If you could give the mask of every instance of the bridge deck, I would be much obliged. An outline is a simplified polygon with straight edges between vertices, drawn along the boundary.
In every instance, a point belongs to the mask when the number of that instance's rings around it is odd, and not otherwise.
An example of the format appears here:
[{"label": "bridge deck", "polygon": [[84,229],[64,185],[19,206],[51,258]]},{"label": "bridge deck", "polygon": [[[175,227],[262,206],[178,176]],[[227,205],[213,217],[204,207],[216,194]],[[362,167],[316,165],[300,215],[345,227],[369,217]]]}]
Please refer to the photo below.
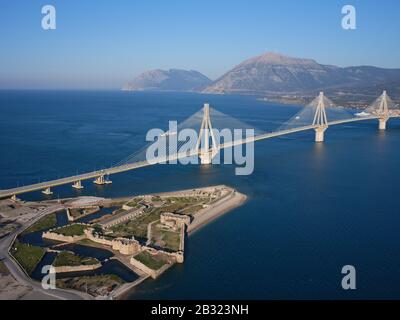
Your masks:
[{"label": "bridge deck", "polygon": [[[113,167],[105,169],[68,177],[34,184],[0,191],[0,198],[10,197],[12,196],[53,187],[85,180],[94,179],[100,176],[114,174],[128,171],[144,167],[193,156],[198,156],[199,152],[196,151],[185,153],[181,153],[151,162],[145,161]],[[232,147],[238,145],[276,137],[317,128],[317,125],[310,125],[291,129],[268,133],[257,136],[220,145],[218,149],[223,149]],[[363,117],[334,121],[328,123],[328,126],[360,121],[377,119],[379,117],[373,116]],[[400,116],[392,116],[388,118],[399,118]]]}]

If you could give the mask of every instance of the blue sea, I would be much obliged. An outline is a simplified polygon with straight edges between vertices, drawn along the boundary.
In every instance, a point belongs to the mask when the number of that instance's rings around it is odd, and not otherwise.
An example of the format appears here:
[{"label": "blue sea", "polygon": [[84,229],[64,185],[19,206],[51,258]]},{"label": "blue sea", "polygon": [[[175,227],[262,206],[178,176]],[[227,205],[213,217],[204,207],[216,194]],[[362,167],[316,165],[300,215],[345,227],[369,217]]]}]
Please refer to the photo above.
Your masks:
[{"label": "blue sea", "polygon": [[[111,176],[113,185],[97,186],[86,180],[83,191],[75,191],[69,185],[54,188],[54,199],[82,195],[116,197],[222,184],[233,186],[248,196],[248,201],[242,206],[222,216],[193,234],[187,242],[185,262],[172,268],[157,280],[146,280],[129,295],[130,299],[366,299],[400,299],[400,212],[398,199],[400,182],[400,121],[390,120],[387,132],[379,132],[376,120],[331,127],[326,131],[324,144],[314,143],[314,132],[305,132],[279,138],[256,142],[255,147],[255,170],[251,176],[236,176],[234,165],[197,166],[193,165],[157,165]],[[206,101],[214,108],[265,131],[273,130],[300,110],[301,106],[286,106],[262,102],[253,97],[172,93],[135,93],[111,91],[0,91],[0,188],[4,189],[108,167],[140,149],[146,144],[145,136],[149,128],[167,128],[169,119],[181,121],[198,111]],[[343,265],[354,265],[357,273],[357,290],[344,291],[341,287]],[[46,198],[39,191],[21,196],[23,200],[41,200]]]}]

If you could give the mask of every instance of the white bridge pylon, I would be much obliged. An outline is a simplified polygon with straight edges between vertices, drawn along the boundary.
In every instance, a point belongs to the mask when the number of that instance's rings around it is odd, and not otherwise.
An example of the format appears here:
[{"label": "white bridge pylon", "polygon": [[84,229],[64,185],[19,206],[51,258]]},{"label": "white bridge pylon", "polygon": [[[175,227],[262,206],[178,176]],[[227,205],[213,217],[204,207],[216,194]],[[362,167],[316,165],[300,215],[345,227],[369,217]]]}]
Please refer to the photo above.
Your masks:
[{"label": "white bridge pylon", "polygon": [[379,129],[381,130],[385,130],[386,128],[386,124],[389,118],[389,114],[388,99],[387,95],[386,90],[385,90],[382,95],[378,111],[379,116]]},{"label": "white bridge pylon", "polygon": [[[214,157],[218,154],[219,150],[213,130],[211,121],[210,116],[210,112],[209,103],[205,103],[203,109],[203,117],[195,150],[198,151],[199,158],[201,164],[211,164]],[[211,146],[209,145],[211,141]]]},{"label": "white bridge pylon", "polygon": [[379,130],[385,130],[387,122],[391,117],[400,117],[400,109],[390,98],[384,90],[382,94],[372,104],[361,113],[353,114],[350,110],[343,107],[337,106],[321,92],[314,100],[307,105],[297,114],[286,122],[281,128],[291,131],[292,130],[296,131],[296,128],[311,126],[311,128],[315,130],[315,142],[323,142],[324,138],[325,132],[329,126],[364,120],[378,119],[379,123]]},{"label": "white bridge pylon", "polygon": [[312,125],[317,126],[315,129],[315,141],[318,142],[323,142],[324,140],[324,133],[325,131],[328,127],[328,122],[325,108],[324,97],[324,93],[320,91],[319,98],[313,122]]}]

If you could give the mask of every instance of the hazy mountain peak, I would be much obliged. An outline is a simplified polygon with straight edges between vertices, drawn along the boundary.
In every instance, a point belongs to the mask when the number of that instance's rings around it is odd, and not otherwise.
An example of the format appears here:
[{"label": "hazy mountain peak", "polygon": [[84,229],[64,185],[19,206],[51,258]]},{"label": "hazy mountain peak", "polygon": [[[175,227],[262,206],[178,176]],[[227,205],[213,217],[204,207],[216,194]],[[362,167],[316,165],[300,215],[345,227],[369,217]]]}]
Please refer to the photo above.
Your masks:
[{"label": "hazy mountain peak", "polygon": [[226,73],[214,82],[199,72],[194,70],[171,69],[167,70],[158,69],[147,71],[139,75],[132,81],[123,86],[123,90],[136,91],[199,91],[207,93],[223,93],[269,95],[278,96],[284,95],[301,96],[312,96],[322,90],[342,96],[347,93],[363,93],[377,95],[384,89],[389,90],[392,95],[400,94],[400,69],[388,69],[365,66],[340,68],[336,66],[319,64],[315,60],[291,57],[274,52],[267,52],[258,56],[247,59]]},{"label": "hazy mountain peak", "polygon": [[364,67],[352,67],[344,68],[328,65],[318,64],[315,60],[290,57],[274,52],[267,52],[263,54],[246,60],[241,63],[223,75],[204,90],[204,92],[209,93],[263,94],[313,94],[321,90],[360,90],[371,91],[371,88],[377,92],[384,87],[393,87],[393,84],[400,83],[400,70],[393,70],[380,68]]},{"label": "hazy mountain peak", "polygon": [[250,64],[256,64],[287,65],[313,65],[317,64],[314,60],[310,59],[306,59],[290,57],[285,55],[274,52],[267,52],[263,54],[246,60],[238,66],[242,66]]},{"label": "hazy mountain peak", "polygon": [[122,89],[129,91],[189,91],[200,90],[210,84],[212,81],[204,75],[197,71],[193,70],[172,69],[166,70],[157,69],[153,70],[147,71],[139,75],[130,82],[124,85]]}]

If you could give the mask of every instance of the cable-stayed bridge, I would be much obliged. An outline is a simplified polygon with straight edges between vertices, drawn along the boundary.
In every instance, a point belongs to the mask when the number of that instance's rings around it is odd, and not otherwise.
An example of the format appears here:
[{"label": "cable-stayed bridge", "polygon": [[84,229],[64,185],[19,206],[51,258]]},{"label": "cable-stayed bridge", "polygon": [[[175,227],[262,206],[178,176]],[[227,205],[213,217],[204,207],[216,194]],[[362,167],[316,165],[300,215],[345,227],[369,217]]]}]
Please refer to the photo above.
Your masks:
[{"label": "cable-stayed bridge", "polygon": [[[151,144],[129,156],[110,168],[72,176],[68,177],[0,191],[0,198],[11,197],[15,200],[17,195],[39,190],[48,195],[52,194],[50,188],[71,183],[73,188],[79,189],[83,188],[82,181],[92,179],[95,184],[104,185],[112,182],[106,178],[110,175],[157,164],[176,161],[180,159],[194,157],[199,158],[201,164],[211,164],[213,159],[221,150],[257,141],[314,129],[316,142],[323,142],[325,132],[329,126],[375,119],[379,120],[379,130],[385,130],[387,121],[391,118],[400,118],[400,109],[385,92],[363,111],[354,115],[349,109],[337,106],[322,93],[298,113],[283,124],[276,130],[272,132],[266,132],[257,129],[241,121],[211,108],[205,103],[204,108],[187,119],[164,133],[160,133],[156,138],[164,147],[158,150],[158,156],[149,156],[148,152]],[[171,138],[186,130],[188,133],[193,132],[197,133],[197,138],[181,141]],[[222,144],[219,134],[222,132],[231,133],[237,130],[250,130],[254,132],[250,137],[236,134],[224,135]]]}]

